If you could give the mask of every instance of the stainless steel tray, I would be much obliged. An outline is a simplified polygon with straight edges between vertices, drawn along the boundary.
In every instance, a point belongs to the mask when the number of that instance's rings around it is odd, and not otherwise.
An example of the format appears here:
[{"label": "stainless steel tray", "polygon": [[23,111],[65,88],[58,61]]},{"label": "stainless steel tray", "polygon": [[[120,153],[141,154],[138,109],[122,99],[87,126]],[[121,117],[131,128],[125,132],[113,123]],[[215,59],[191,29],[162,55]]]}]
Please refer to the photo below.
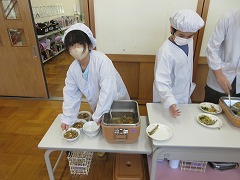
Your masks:
[{"label": "stainless steel tray", "polygon": [[[131,126],[140,124],[140,120],[138,104],[136,101],[130,100],[121,100],[117,101],[113,101],[113,103],[112,105],[109,113],[104,114],[103,119],[103,124],[109,126],[118,126],[122,125],[127,126]],[[124,115],[132,117],[134,119],[134,123],[132,124],[114,124],[110,121],[113,120],[110,118],[117,118],[119,115],[119,117],[124,116]]]},{"label": "stainless steel tray", "polygon": [[[224,106],[229,112],[230,114],[236,118],[238,118],[240,121],[240,116],[236,115],[236,113],[231,109],[230,104],[228,97],[221,97],[220,100],[220,102],[221,100]],[[240,97],[231,97],[231,106],[238,102],[240,102]]]}]

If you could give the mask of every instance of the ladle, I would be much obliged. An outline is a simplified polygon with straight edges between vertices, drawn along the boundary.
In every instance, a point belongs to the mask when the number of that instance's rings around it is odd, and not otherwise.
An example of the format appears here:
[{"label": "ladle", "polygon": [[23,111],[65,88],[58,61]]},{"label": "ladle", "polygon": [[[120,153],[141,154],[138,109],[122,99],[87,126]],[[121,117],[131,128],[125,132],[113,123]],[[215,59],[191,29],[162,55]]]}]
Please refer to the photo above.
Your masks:
[{"label": "ladle", "polygon": [[231,95],[229,93],[228,97],[229,101],[229,107],[231,107]]}]

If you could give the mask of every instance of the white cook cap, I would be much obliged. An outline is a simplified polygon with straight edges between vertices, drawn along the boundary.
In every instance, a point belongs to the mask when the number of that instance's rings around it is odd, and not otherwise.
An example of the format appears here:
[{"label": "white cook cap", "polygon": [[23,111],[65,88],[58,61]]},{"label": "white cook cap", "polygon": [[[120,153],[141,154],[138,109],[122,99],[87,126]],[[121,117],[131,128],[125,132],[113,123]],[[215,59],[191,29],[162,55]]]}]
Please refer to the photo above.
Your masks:
[{"label": "white cook cap", "polygon": [[182,32],[196,32],[205,25],[203,20],[195,11],[191,10],[187,10],[183,9],[184,10],[180,10],[175,13],[169,18],[171,26],[177,30],[181,31]]},{"label": "white cook cap", "polygon": [[92,33],[90,29],[85,24],[81,23],[77,23],[73,25],[65,31],[62,39],[63,43],[64,41],[64,40],[67,34],[71,31],[76,30],[80,30],[84,32],[89,38],[92,44],[92,48],[93,50],[96,46],[96,44],[97,40],[94,38]]}]

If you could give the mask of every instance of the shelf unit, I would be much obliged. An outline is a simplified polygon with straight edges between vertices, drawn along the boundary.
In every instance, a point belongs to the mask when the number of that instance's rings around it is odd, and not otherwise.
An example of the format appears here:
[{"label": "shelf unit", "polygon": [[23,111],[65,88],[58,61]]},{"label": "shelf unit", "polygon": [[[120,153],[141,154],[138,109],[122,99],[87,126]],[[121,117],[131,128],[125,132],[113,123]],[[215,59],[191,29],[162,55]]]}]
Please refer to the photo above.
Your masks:
[{"label": "shelf unit", "polygon": [[[55,57],[59,54],[65,50],[63,43],[61,40],[57,42],[55,39],[57,36],[61,36],[61,31],[63,32],[69,27],[64,27],[64,28],[57,30],[52,31],[47,33],[43,35],[37,35],[39,41],[41,53],[43,63],[47,62],[48,61],[54,57]],[[45,42],[50,41],[48,44]],[[46,47],[50,45],[50,47]]]}]

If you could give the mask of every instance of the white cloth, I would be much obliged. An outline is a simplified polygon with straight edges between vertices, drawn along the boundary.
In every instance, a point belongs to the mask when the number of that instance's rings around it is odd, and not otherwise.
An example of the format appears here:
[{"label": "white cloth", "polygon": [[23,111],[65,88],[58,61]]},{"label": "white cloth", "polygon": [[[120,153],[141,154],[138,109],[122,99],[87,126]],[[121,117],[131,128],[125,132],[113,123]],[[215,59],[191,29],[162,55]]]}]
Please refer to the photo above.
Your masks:
[{"label": "white cloth", "polygon": [[93,35],[90,29],[85,24],[81,23],[77,23],[75,24],[70,27],[64,32],[64,35],[62,39],[63,43],[66,36],[70,31],[75,30],[80,30],[87,34],[91,41],[93,47],[91,48],[94,49],[96,47],[97,41],[93,36]]},{"label": "white cloth", "polygon": [[195,32],[197,31],[204,26],[204,22],[202,18],[194,11],[193,10],[189,10],[183,9],[184,10],[180,10],[175,13],[169,18],[171,26],[177,30],[181,31],[182,32]]},{"label": "white cloth", "polygon": [[239,65],[240,57],[240,9],[234,10],[229,12],[224,16],[220,19],[215,28],[215,30],[211,36],[208,43],[206,53],[207,58],[209,67],[209,71],[207,79],[207,85],[211,88],[219,92],[224,93],[224,92],[217,82],[212,70],[217,70],[222,69],[223,74],[226,76],[231,84],[236,76],[236,93],[240,93],[240,63]]},{"label": "white cloth", "polygon": [[82,70],[80,65],[77,60],[73,61],[68,70],[67,75],[65,82],[65,86],[63,90],[63,95],[64,99],[63,106],[63,113],[61,117],[62,123],[66,124],[71,125],[76,121],[77,117],[80,107],[82,96],[84,94],[87,100],[90,105],[93,112],[92,119],[97,123],[103,114],[109,112],[110,108],[112,104],[113,100],[128,100],[130,99],[126,88],[119,74],[113,65],[111,60],[107,56],[100,52],[92,50],[90,53],[90,61],[88,65],[89,66],[88,81],[85,81],[82,75]]},{"label": "white cloth", "polygon": [[183,104],[191,102],[190,97],[196,85],[192,82],[193,64],[193,40],[189,44],[189,52],[187,57],[184,51],[174,44],[169,40],[166,40],[159,50],[156,56],[155,66],[154,73],[153,96],[153,102],[162,102],[165,108],[169,108],[173,104]]}]

